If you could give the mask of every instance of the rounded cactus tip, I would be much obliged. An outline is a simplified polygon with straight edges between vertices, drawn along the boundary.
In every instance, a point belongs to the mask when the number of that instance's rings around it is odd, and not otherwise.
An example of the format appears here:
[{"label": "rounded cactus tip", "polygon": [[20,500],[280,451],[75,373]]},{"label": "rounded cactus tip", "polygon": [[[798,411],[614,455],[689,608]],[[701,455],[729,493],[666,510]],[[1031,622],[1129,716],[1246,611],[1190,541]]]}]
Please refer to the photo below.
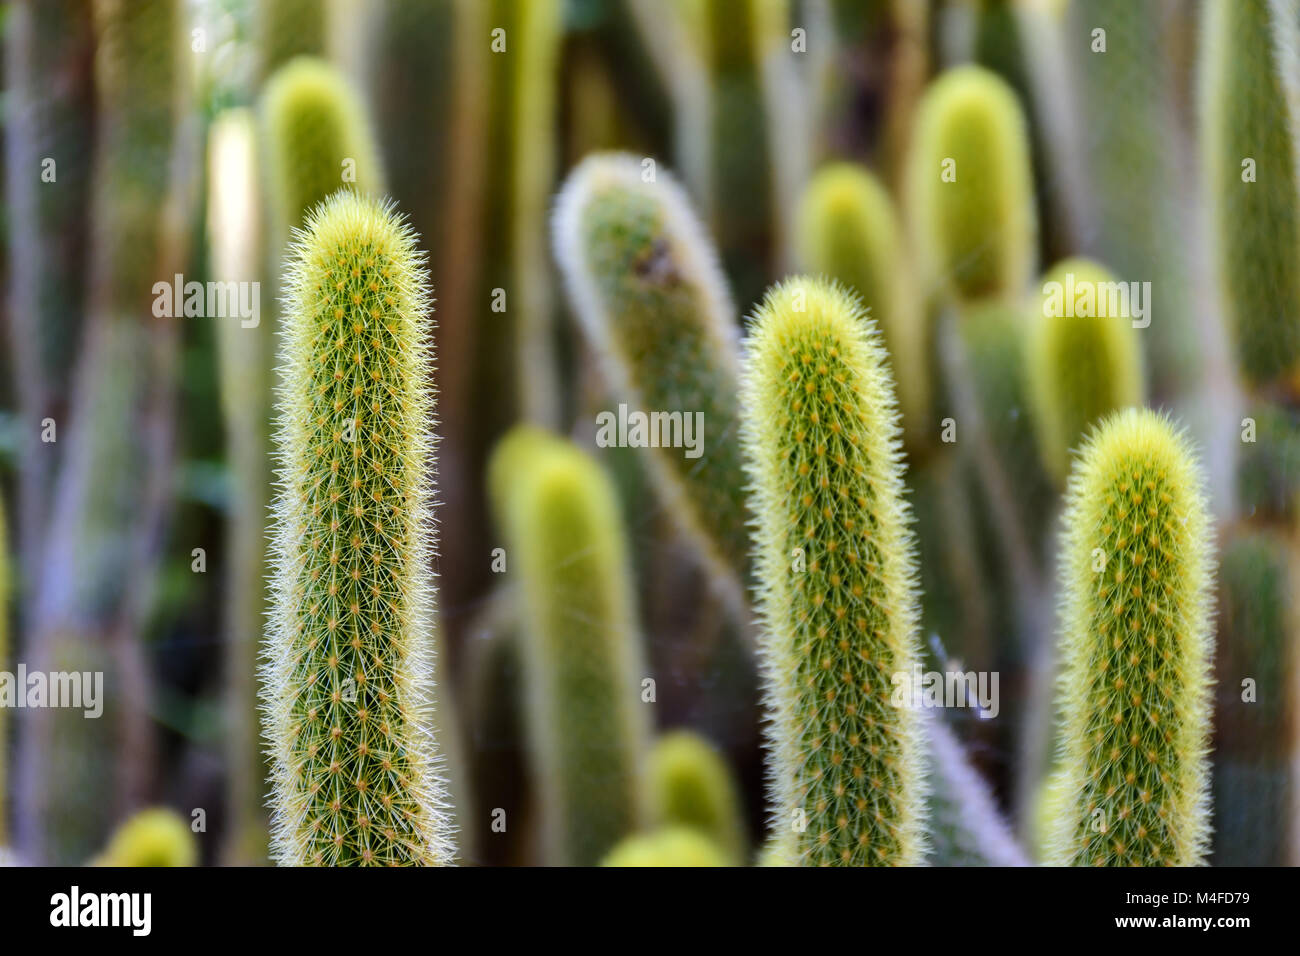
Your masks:
[{"label": "rounded cactus tip", "polygon": [[1195,865],[1203,862],[1207,842],[1210,697],[1212,539],[1200,467],[1185,432],[1162,413],[1132,408],[1108,417],[1088,435],[1067,490],[1061,558],[1060,711],[1063,716],[1061,759],[1068,801],[1059,809],[1048,862],[1067,865]]},{"label": "rounded cactus tip", "polygon": [[990,296],[1014,298],[1022,292],[1035,266],[1037,231],[1029,141],[1025,117],[1015,91],[995,73],[976,65],[948,69],[930,84],[919,103],[907,175],[910,210],[929,282],[943,284],[958,300],[969,301]]},{"label": "rounded cactus tip", "polygon": [[1134,326],[1135,305],[1130,294],[1131,283],[1118,282],[1106,268],[1086,259],[1074,258],[1060,263],[1045,276],[1030,322],[1027,364],[1028,390],[1041,453],[1047,470],[1062,484],[1068,472],[1070,454],[1092,426],[1110,412],[1143,403],[1145,387],[1138,328]]},{"label": "rounded cactus tip", "polygon": [[722,867],[733,865],[724,851],[700,831],[689,827],[676,826],[664,828],[645,834],[631,836],[624,839],[605,856],[600,864],[606,867]]},{"label": "rounded cactus tip", "polygon": [[745,858],[747,841],[740,796],[730,769],[722,756],[712,743],[694,732],[678,730],[666,734],[659,738],[651,752],[649,763],[652,814],[660,824],[690,826],[709,836],[733,863],[738,863]]},{"label": "rounded cactus tip", "polygon": [[414,233],[391,204],[340,189],[310,211],[289,252],[283,327],[278,429],[279,491],[274,509],[272,606],[264,649],[263,718],[273,763],[273,848],[277,861],[291,865],[405,865],[450,863],[452,827],[433,727],[433,559],[434,400],[429,287]]},{"label": "rounded cactus tip", "polygon": [[344,75],[322,59],[299,55],[278,69],[267,81],[261,105],[267,154],[269,195],[283,231],[300,225],[306,213],[323,198],[341,188],[378,196],[385,191],[384,174],[363,102]]},{"label": "rounded cactus tip", "polygon": [[189,825],[175,811],[165,808],[151,808],[139,812],[122,824],[112,835],[106,848],[93,862],[94,866],[115,867],[191,867],[197,865],[199,856],[197,841]]},{"label": "rounded cactus tip", "polygon": [[756,314],[747,347],[742,424],[754,503],[761,641],[773,762],[771,773],[774,830],[789,834],[793,858],[806,865],[917,865],[924,859],[925,733],[911,695],[897,696],[898,675],[909,675],[918,660],[916,567],[903,486],[903,468],[891,376],[879,335],[852,295],[832,282],[799,277],[772,288]]}]

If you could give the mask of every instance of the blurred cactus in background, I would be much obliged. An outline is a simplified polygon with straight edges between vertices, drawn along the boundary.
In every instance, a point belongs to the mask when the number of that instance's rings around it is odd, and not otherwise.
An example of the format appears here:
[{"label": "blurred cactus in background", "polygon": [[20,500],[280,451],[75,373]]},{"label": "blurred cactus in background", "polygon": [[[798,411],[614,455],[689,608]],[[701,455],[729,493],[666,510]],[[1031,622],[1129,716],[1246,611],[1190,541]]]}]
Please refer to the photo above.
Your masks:
[{"label": "blurred cactus in background", "polygon": [[154,808],[138,812],[118,828],[101,854],[93,860],[93,865],[105,867],[194,867],[198,861],[198,849],[196,840],[188,824],[171,810]]},{"label": "blurred cactus in background", "polygon": [[652,794],[652,814],[659,824],[692,828],[708,837],[732,865],[745,863],[748,841],[738,792],[729,767],[709,741],[690,731],[675,731],[660,737],[650,754],[648,775]]}]

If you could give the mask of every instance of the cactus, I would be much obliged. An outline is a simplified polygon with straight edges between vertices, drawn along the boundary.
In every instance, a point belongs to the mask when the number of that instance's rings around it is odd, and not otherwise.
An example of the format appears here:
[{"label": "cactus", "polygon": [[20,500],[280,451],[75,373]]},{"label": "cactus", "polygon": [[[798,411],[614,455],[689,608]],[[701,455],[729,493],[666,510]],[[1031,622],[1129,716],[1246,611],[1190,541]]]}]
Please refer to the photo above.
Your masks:
[{"label": "cactus", "polygon": [[623,837],[638,829],[648,816],[642,778],[648,731],[636,684],[643,674],[625,537],[612,483],[600,467],[578,448],[558,439],[540,440],[536,434],[511,432],[500,443],[489,468],[490,485],[508,489],[497,515],[519,590],[519,615],[522,627],[525,698],[524,711],[542,813],[543,854],[546,864],[594,865]]},{"label": "cactus", "polygon": [[1300,15],[1293,0],[1211,0],[1205,11],[1202,105],[1203,139],[1218,264],[1228,322],[1234,333],[1241,371],[1248,382],[1261,386],[1290,376],[1293,388],[1300,358],[1300,271],[1294,267],[1300,252],[1300,162],[1296,151],[1297,105],[1293,91],[1300,80],[1295,25]]},{"label": "cactus", "polygon": [[837,280],[859,295],[866,312],[878,322],[898,381],[900,409],[908,447],[920,444],[931,431],[928,415],[929,392],[926,329],[908,274],[897,216],[885,187],[865,169],[852,163],[832,163],[820,169],[806,188],[800,208],[796,234],[801,269]]},{"label": "cactus", "polygon": [[411,232],[392,207],[341,189],[310,213],[289,262],[277,441],[280,487],[275,506],[273,607],[264,648],[263,689],[264,730],[273,762],[273,853],[279,864],[380,865],[442,864],[452,860],[451,830],[433,732],[433,607],[432,446],[433,397],[428,384],[432,366],[427,279]]},{"label": "cactus", "polygon": [[983,778],[970,764],[960,742],[939,716],[927,716],[926,728],[930,749],[928,755],[930,790],[928,797],[929,833],[931,841],[928,856],[928,863],[943,866],[1027,866],[1028,860],[999,813],[993,796]]},{"label": "cactus", "polygon": [[151,808],[139,812],[122,824],[112,836],[102,853],[91,864],[102,867],[192,867],[198,864],[199,852],[195,837],[186,822],[171,809]]},{"label": "cactus", "polygon": [[[272,483],[270,421],[274,321],[262,314],[253,328],[231,317],[216,320],[222,411],[225,418],[232,490],[228,538],[226,630],[230,651],[225,675],[227,695],[227,765],[230,821],[227,860],[238,863],[265,860],[267,847],[266,817],[263,796],[267,769],[258,744],[255,673],[258,641],[267,610],[265,521]],[[209,182],[207,215],[210,273],[215,282],[259,282],[262,272],[260,195],[258,191],[255,119],[248,110],[230,110],[215,118],[209,132]]]},{"label": "cactus", "polygon": [[660,737],[650,755],[649,772],[653,817],[660,826],[690,827],[705,835],[731,864],[739,864],[745,857],[747,840],[740,796],[730,770],[722,757],[709,741],[690,731],[676,731]]},{"label": "cactus", "polygon": [[1245,515],[1257,521],[1268,522],[1285,527],[1289,525],[1292,515],[1300,514],[1300,410],[1264,401],[1251,408],[1248,416],[1253,425],[1252,441],[1243,441],[1238,453],[1236,483],[1239,502]]},{"label": "cactus", "polygon": [[5,194],[9,234],[18,240],[7,242],[6,303],[11,324],[12,378],[21,426],[17,430],[19,461],[16,518],[23,567],[36,569],[49,517],[50,499],[63,444],[40,441],[45,419],[53,419],[61,429],[67,421],[67,383],[73,371],[85,308],[86,239],[91,178],[94,44],[90,0],[50,0],[10,4],[5,30],[4,87],[6,91]]},{"label": "cactus", "polygon": [[703,415],[702,457],[688,459],[683,448],[646,449],[656,482],[672,511],[681,517],[720,576],[743,579],[748,569],[743,464],[736,434],[738,369],[732,306],[714,254],[682,191],[668,174],[659,169],[653,182],[643,182],[641,163],[629,155],[596,154],[572,171],[557,201],[553,240],[573,306],[584,332],[600,353],[606,375],[629,406],[642,411]]},{"label": "cactus", "polygon": [[[144,643],[170,500],[178,343],[181,319],[155,317],[155,281],[181,271],[187,261],[192,199],[190,170],[174,159],[194,147],[179,119],[189,107],[188,49],[179,0],[100,0],[94,5],[96,118],[88,298],[82,350],[72,386],[69,419],[76,424],[65,447],[39,567],[28,577],[35,587],[27,623],[27,662],[34,669],[48,670],[57,644],[74,671],[105,669],[105,684],[116,696],[116,706],[107,708],[103,738],[92,743],[52,735],[60,717],[50,711],[32,712],[25,722],[16,768],[16,831],[19,851],[32,863],[45,863],[57,843],[58,863],[81,861],[102,843],[114,815],[124,815],[147,799],[153,771],[154,726],[150,712],[151,676]],[[47,760],[54,742],[101,753],[112,768],[107,789],[90,764]],[[100,798],[89,808],[78,805],[79,793],[98,778]],[[68,840],[47,822],[76,818]]]},{"label": "cactus", "polygon": [[1089,436],[1067,490],[1060,579],[1064,594],[1060,625],[1062,742],[1061,754],[1069,800],[1053,832],[1048,862],[1058,865],[1199,865],[1207,850],[1209,805],[1207,756],[1210,710],[1212,531],[1208,519],[1199,464],[1184,432],[1163,414],[1131,408],[1106,418]]},{"label": "cactus", "polygon": [[929,85],[918,107],[907,180],[910,213],[927,284],[946,288],[957,300],[968,301],[993,295],[1007,299],[1019,296],[1029,279],[1036,260],[1037,228],[1026,121],[1015,93],[1001,78],[978,66],[962,66],[946,71]]},{"label": "cactus", "polygon": [[1294,541],[1278,530],[1241,530],[1223,549],[1219,587],[1219,641],[1214,784],[1214,864],[1222,866],[1292,865],[1298,823],[1291,812],[1296,796],[1291,759],[1295,751],[1295,703],[1288,681],[1300,632],[1300,611],[1296,599],[1295,568],[1300,566]]},{"label": "cactus", "polygon": [[667,827],[648,833],[627,837],[612,849],[600,863],[606,867],[724,867],[733,864],[727,854],[704,834],[690,827]]},{"label": "cactus", "polygon": [[[1148,279],[1159,292],[1152,303],[1151,326],[1143,332],[1151,389],[1161,399],[1201,386],[1200,340],[1186,236],[1193,225],[1183,210],[1195,205],[1184,183],[1182,155],[1193,149],[1181,129],[1179,93],[1171,64],[1179,24],[1191,18],[1191,12],[1123,0],[1071,0],[1062,23],[1066,70],[1076,95],[1068,104],[1073,151],[1084,165],[1078,189],[1088,198],[1077,210],[1082,254],[1096,257],[1128,279]],[[1104,31],[1105,50],[1101,50],[1099,29]],[[1067,157],[1062,155],[1058,166],[1067,166]]]},{"label": "cactus", "polygon": [[324,61],[311,57],[298,57],[284,65],[267,82],[262,104],[269,195],[277,238],[302,225],[305,214],[340,187],[374,195],[384,193],[385,177],[363,105],[342,74]]},{"label": "cactus", "polygon": [[324,55],[327,38],[326,0],[263,0],[255,6],[256,16],[255,29],[259,60],[258,67],[263,82],[279,68],[296,57],[305,56],[318,57]]},{"label": "cactus", "polygon": [[[1069,454],[1088,429],[1108,413],[1143,402],[1144,384],[1139,346],[1129,308],[1112,309],[1116,302],[1106,291],[1115,280],[1103,267],[1082,258],[1062,261],[1045,278],[1041,306],[1030,318],[1027,371],[1032,413],[1044,464],[1058,482],[1064,482],[1070,467]],[[1095,294],[1086,302],[1082,297],[1090,290]],[[1103,307],[1118,314],[1100,315]],[[1060,314],[1071,311],[1091,314]]]},{"label": "cactus", "polygon": [[804,819],[807,825],[794,835],[790,858],[806,865],[908,865],[924,858],[924,727],[910,700],[893,703],[894,674],[910,675],[918,659],[915,569],[892,380],[878,331],[847,291],[822,281],[796,277],[771,289],[757,314],[749,342],[742,408],[746,459],[755,497],[758,600],[763,625],[762,650],[770,722],[772,817],[778,833]]}]

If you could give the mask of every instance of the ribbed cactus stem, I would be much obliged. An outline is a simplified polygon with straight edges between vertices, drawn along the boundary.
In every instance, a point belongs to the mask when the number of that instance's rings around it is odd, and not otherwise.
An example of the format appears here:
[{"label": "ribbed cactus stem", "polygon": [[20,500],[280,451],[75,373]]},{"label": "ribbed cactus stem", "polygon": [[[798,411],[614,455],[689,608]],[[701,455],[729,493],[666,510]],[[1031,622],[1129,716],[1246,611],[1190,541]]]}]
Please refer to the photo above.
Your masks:
[{"label": "ribbed cactus stem", "polygon": [[1300,155],[1296,154],[1300,119],[1295,91],[1300,80],[1300,51],[1295,31],[1300,11],[1294,0],[1210,0],[1204,12],[1202,112],[1204,156],[1224,310],[1235,336],[1240,368],[1250,384],[1265,385],[1282,377],[1294,380],[1300,361],[1300,271],[1294,266],[1300,254]]},{"label": "ribbed cactus stem", "polygon": [[541,811],[543,860],[549,865],[594,865],[621,839],[643,826],[649,816],[643,778],[649,731],[639,683],[644,677],[626,540],[612,482],[595,461],[570,443],[528,431],[507,433],[493,457],[489,476],[493,486],[506,490],[497,518],[506,539],[509,574],[517,581],[523,653],[524,712]]},{"label": "ribbed cactus stem", "polygon": [[643,162],[627,154],[596,154],[572,171],[557,201],[554,225],[556,251],[580,325],[601,356],[603,368],[617,395],[634,410],[682,415],[683,429],[688,419],[702,423],[698,457],[688,457],[686,447],[648,447],[647,454],[657,486],[720,574],[743,580],[748,567],[743,466],[737,432],[738,359],[733,307],[713,249],[678,184],[661,168],[647,181]]},{"label": "ribbed cactus stem", "polygon": [[1048,861],[1060,865],[1198,865],[1207,851],[1209,806],[1207,753],[1210,710],[1212,540],[1199,464],[1184,432],[1159,413],[1131,408],[1108,418],[1091,433],[1071,477],[1067,495],[1060,576],[1064,595],[1060,631],[1060,711],[1063,715],[1062,762],[1069,798],[1057,821]]},{"label": "ribbed cactus stem", "polygon": [[1036,262],[1037,226],[1026,119],[1014,91],[997,75],[975,65],[948,69],[929,85],[918,107],[908,171],[907,187],[914,232],[924,264],[926,287],[942,288],[963,302],[993,295],[1011,300],[1022,293]]},{"label": "ribbed cactus stem", "polygon": [[1044,278],[1041,293],[1033,298],[1036,307],[1029,317],[1027,376],[1032,413],[1043,463],[1058,482],[1064,482],[1070,466],[1070,454],[1092,426],[1113,411],[1142,403],[1145,387],[1138,331],[1134,326],[1134,308],[1129,283],[1118,283],[1110,272],[1089,260],[1072,259],[1060,263]]},{"label": "ribbed cactus stem", "polygon": [[660,737],[650,755],[649,772],[653,816],[659,824],[690,827],[708,837],[732,863],[738,865],[745,859],[748,843],[740,796],[730,769],[722,756],[708,740],[690,731],[675,731]]},{"label": "ribbed cactus stem", "polygon": [[281,484],[275,507],[273,607],[264,650],[263,720],[273,762],[273,853],[278,863],[293,865],[409,865],[450,863],[452,855],[451,829],[433,732],[433,456],[429,287],[412,233],[392,207],[342,189],[311,213],[293,249],[288,268],[277,442]]},{"label": "ribbed cactus stem", "polygon": [[793,832],[791,861],[807,865],[909,865],[924,859],[925,745],[921,716],[908,694],[894,703],[895,675],[909,675],[918,659],[916,574],[907,508],[892,376],[876,329],[846,291],[822,281],[797,277],[771,289],[758,312],[749,341],[743,399],[746,458],[755,499],[759,605],[763,624],[762,651],[770,719],[772,815],[776,832]]},{"label": "ribbed cactus stem", "polygon": [[893,368],[897,370],[900,410],[908,444],[914,444],[933,431],[928,420],[929,387],[926,331],[904,253],[900,224],[892,202],[883,184],[864,168],[850,163],[832,163],[819,170],[807,187],[800,206],[797,227],[798,259],[803,270],[835,279],[859,295],[864,309],[879,325]]}]

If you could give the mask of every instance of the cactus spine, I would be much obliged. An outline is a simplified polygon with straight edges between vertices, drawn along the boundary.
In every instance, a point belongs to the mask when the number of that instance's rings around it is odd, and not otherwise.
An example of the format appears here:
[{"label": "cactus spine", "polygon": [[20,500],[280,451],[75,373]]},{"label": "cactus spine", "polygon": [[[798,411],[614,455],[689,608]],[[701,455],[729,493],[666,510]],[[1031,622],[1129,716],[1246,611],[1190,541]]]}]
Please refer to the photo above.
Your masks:
[{"label": "cactus spine", "polygon": [[892,674],[910,674],[918,660],[915,567],[903,487],[899,432],[891,374],[875,327],[842,288],[798,277],[773,288],[758,311],[748,347],[743,406],[746,459],[755,497],[759,603],[763,626],[762,653],[771,722],[773,824],[779,833],[790,829],[802,812],[807,828],[793,834],[791,860],[807,865],[908,865],[924,857],[924,729],[910,700],[894,705]]},{"label": "cactus spine", "polygon": [[922,317],[910,283],[901,242],[901,233],[894,207],[883,185],[864,168],[850,163],[832,163],[817,172],[804,193],[798,216],[798,256],[801,267],[812,273],[825,275],[844,284],[861,298],[864,310],[878,322],[898,381],[900,410],[909,447],[921,441],[928,428],[928,349]]},{"label": "cactus spine", "polygon": [[170,809],[150,808],[137,813],[118,828],[101,854],[93,861],[93,865],[104,867],[193,867],[199,863],[199,851],[194,835],[186,821]]},{"label": "cactus spine", "polygon": [[452,860],[451,830],[433,733],[432,660],[434,530],[432,525],[433,399],[428,383],[432,365],[427,281],[412,232],[391,207],[342,189],[311,212],[292,252],[287,281],[278,446],[280,487],[275,507],[273,608],[264,652],[263,691],[264,724],[273,763],[273,853],[279,864],[350,865],[442,864]]},{"label": "cactus spine", "polygon": [[1070,468],[1069,454],[1091,426],[1113,411],[1142,403],[1144,384],[1139,346],[1129,309],[1114,315],[1106,314],[1116,300],[1105,292],[1114,286],[1112,276],[1103,268],[1082,258],[1063,261],[1045,277],[1040,309],[1031,318],[1027,376],[1034,420],[1045,465],[1058,482],[1063,482]]},{"label": "cactus spine", "polygon": [[630,836],[621,841],[600,863],[607,867],[721,867],[735,865],[723,851],[701,832],[689,827],[667,827],[645,834]]},{"label": "cactus spine", "polygon": [[523,648],[526,717],[542,813],[543,859],[549,865],[594,865],[623,837],[643,826],[647,815],[643,776],[648,730],[637,687],[643,673],[626,542],[612,482],[596,463],[573,445],[527,429],[506,434],[493,456],[488,477],[493,488],[505,489],[497,517],[507,542],[507,554],[517,580]]},{"label": "cactus spine", "polygon": [[653,816],[660,825],[689,827],[708,837],[729,862],[737,866],[745,859],[747,840],[740,796],[730,770],[723,758],[709,741],[691,731],[674,731],[660,738],[650,755],[649,772]]},{"label": "cactus spine", "polygon": [[1198,463],[1184,433],[1162,414],[1132,408],[1109,417],[1091,433],[1068,486],[1061,563],[1062,588],[1060,708],[1063,718],[1062,763],[1069,802],[1056,822],[1048,861],[1058,865],[1198,865],[1206,853],[1209,806],[1207,758],[1210,710],[1209,673],[1213,636],[1210,620],[1211,534]]},{"label": "cactus spine", "polygon": [[701,458],[687,458],[682,447],[646,449],[659,490],[692,532],[717,571],[743,580],[748,564],[743,464],[736,430],[739,375],[732,304],[712,249],[678,185],[661,169],[652,183],[642,181],[642,163],[627,154],[596,154],[573,170],[556,203],[554,244],[574,308],[587,338],[595,345],[617,394],[636,409],[702,416]]},{"label": "cactus spine", "polygon": [[957,300],[968,301],[988,296],[1017,297],[1028,282],[1036,260],[1037,227],[1026,120],[1015,93],[1000,77],[979,66],[964,66],[948,70],[929,85],[918,107],[907,184],[914,235],[920,246],[927,285],[944,286]]}]

